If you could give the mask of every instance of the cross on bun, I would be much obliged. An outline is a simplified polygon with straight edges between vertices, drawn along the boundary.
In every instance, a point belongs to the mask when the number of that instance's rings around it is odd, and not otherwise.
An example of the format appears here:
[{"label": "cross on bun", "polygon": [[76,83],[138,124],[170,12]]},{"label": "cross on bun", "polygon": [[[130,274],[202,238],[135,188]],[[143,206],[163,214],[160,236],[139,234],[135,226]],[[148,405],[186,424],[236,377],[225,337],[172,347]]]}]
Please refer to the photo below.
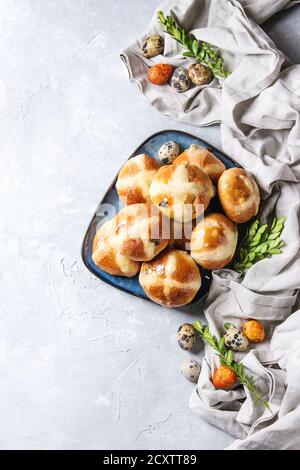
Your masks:
[{"label": "cross on bun", "polygon": [[147,261],[152,259],[168,245],[169,241],[169,237],[164,236],[164,230],[163,217],[160,211],[154,206],[150,204],[135,204],[124,207],[116,216],[116,241],[119,252],[135,261]]},{"label": "cross on bun", "polygon": [[237,223],[243,223],[248,221],[258,213],[260,202],[260,192],[254,177],[247,171],[241,168],[232,168],[225,171],[221,176],[218,182],[218,192],[219,198],[225,213],[231,220]]},{"label": "cross on bun", "polygon": [[236,227],[224,214],[214,213],[205,217],[202,221],[197,224],[192,233],[191,241],[190,243],[191,255],[196,262],[205,269],[213,270],[222,268],[228,265],[232,259],[236,249],[238,237],[238,232]]},{"label": "cross on bun", "polygon": [[192,145],[176,158],[174,162],[176,164],[184,163],[188,163],[197,167],[202,170],[207,174],[214,184],[216,184],[219,178],[226,168],[222,161],[217,158],[214,154],[207,149],[196,144],[192,144]]},{"label": "cross on bun", "polygon": [[214,193],[212,182],[206,174],[202,170],[192,165],[184,164],[164,166],[160,168],[154,177],[150,187],[150,196],[151,202],[155,205],[167,216],[175,219],[181,222],[185,222],[193,219],[202,213],[207,208]]},{"label": "cross on bun", "polygon": [[184,251],[171,249],[165,251],[160,254],[152,261],[143,263],[139,278],[140,283],[146,294],[152,301],[166,307],[178,307],[183,306],[189,303],[193,300],[201,286],[201,278],[199,270],[196,264],[190,255]]},{"label": "cross on bun", "polygon": [[104,224],[97,232],[93,240],[92,257],[95,264],[104,271],[112,275],[128,277],[133,277],[140,271],[140,263],[132,260],[128,257],[121,254],[115,245],[116,241],[116,234],[115,230],[116,228],[115,219],[112,219]]},{"label": "cross on bun", "polygon": [[149,190],[150,184],[161,165],[157,160],[145,154],[142,154],[129,159],[122,168],[119,173],[116,185],[117,191],[120,198],[125,205],[129,205],[137,203],[145,203],[149,201]]}]

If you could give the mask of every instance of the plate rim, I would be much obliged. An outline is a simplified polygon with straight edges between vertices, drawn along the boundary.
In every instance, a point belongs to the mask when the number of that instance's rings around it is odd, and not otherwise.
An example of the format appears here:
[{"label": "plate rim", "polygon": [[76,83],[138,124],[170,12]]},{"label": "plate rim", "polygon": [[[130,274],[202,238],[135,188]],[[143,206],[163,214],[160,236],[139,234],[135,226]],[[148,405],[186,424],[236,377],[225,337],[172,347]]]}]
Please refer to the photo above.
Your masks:
[{"label": "plate rim", "polygon": [[[202,141],[208,148],[212,150],[212,154],[215,150],[221,153],[227,158],[235,164],[237,168],[242,168],[240,164],[226,154],[224,152],[208,142],[204,139],[188,132],[176,129],[163,129],[165,130],[158,131],[152,134],[141,142],[125,161],[114,178],[110,184],[104,192],[102,197],[97,207],[98,207],[105,198],[117,180],[117,177],[123,165],[129,160],[134,157],[140,147],[143,147],[146,143],[146,142],[163,133],[174,132],[187,135],[188,136]],[[104,283],[123,292],[125,292],[131,295],[140,299],[147,300],[153,302],[152,300],[139,294],[138,293],[119,286],[113,283],[109,280],[94,272],[88,263],[85,256],[84,250],[87,237],[89,233],[91,227],[96,216],[96,211],[95,211],[87,228],[85,232],[81,246],[81,256],[83,263],[88,270],[90,272],[98,279]],[[203,300],[208,296],[209,288],[207,293],[202,296],[201,299],[195,300],[199,302]],[[196,302],[192,301],[186,307],[191,304]],[[211,276],[210,285],[212,281],[212,273]]]}]

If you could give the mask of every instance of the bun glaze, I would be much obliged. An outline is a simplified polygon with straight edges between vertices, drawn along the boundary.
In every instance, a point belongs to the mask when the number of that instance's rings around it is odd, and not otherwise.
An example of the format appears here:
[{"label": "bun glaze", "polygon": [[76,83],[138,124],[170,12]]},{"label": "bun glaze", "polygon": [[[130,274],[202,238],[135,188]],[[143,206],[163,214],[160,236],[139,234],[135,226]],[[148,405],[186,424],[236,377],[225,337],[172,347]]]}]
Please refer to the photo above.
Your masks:
[{"label": "bun glaze", "polygon": [[161,165],[157,160],[145,154],[142,154],[129,159],[122,168],[119,173],[116,185],[117,191],[120,198],[125,205],[129,205],[139,203],[144,203],[149,202],[149,187],[154,177]]},{"label": "bun glaze", "polygon": [[218,182],[218,192],[219,198],[225,213],[231,220],[237,223],[243,223],[248,221],[258,213],[260,202],[260,195],[258,186],[253,176],[245,170],[241,168],[232,168],[225,171],[221,176]]},{"label": "bun glaze", "polygon": [[153,179],[150,188],[150,196],[151,202],[155,205],[167,216],[180,222],[192,220],[202,213],[207,208],[214,193],[213,186],[208,176],[201,170],[193,165],[183,164],[176,165],[172,165],[164,166],[160,168]]},{"label": "bun glaze", "polygon": [[154,206],[150,204],[136,204],[124,207],[116,217],[116,233],[118,250],[124,255],[135,261],[147,261],[152,259],[168,245],[169,239],[164,237],[163,217],[160,211]]},{"label": "bun glaze", "polygon": [[191,302],[197,293],[201,286],[201,278],[199,270],[196,264],[190,255],[184,251],[170,249],[165,251],[159,255],[152,261],[143,263],[139,278],[140,283],[146,294],[152,301],[166,307],[178,307],[183,306]]},{"label": "bun glaze", "polygon": [[115,245],[116,236],[115,233],[115,219],[112,219],[104,224],[97,232],[93,240],[92,257],[95,264],[104,271],[112,275],[128,277],[133,277],[140,271],[140,263],[136,262],[121,254]]},{"label": "bun glaze", "polygon": [[174,163],[177,164],[184,163],[188,163],[197,167],[203,171],[207,174],[214,184],[216,184],[219,178],[226,168],[222,161],[217,158],[214,154],[205,148],[197,145],[193,144],[175,159]]},{"label": "bun glaze", "polygon": [[190,243],[191,255],[196,262],[205,269],[213,270],[223,268],[229,264],[233,257],[237,246],[238,234],[236,226],[225,216],[223,214],[215,213],[207,216],[194,228]]}]

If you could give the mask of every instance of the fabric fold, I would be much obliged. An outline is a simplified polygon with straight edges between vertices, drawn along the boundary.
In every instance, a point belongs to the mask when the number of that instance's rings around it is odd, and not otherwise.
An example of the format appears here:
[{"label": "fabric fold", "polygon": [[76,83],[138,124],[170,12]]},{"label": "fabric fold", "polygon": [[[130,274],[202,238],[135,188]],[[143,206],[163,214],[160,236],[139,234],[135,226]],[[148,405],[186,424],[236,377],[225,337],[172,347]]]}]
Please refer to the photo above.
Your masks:
[{"label": "fabric fold", "polygon": [[288,59],[262,30],[259,25],[274,14],[299,2],[286,0],[168,0],[157,9],[167,14],[171,12],[182,26],[193,33],[197,39],[206,41],[220,49],[226,66],[232,75],[225,79],[214,79],[208,86],[191,89],[179,95],[168,87],[154,87],[147,81],[146,74],[151,64],[163,62],[187,66],[192,60],[183,58],[181,46],[165,34],[165,53],[152,59],[143,58],[140,51],[142,42],[148,34],[164,34],[157,22],[156,12],[146,32],[120,54],[129,76],[152,106],[162,113],[176,120],[198,126],[203,126],[219,122],[223,150],[235,161],[253,173],[259,183],[262,200],[259,216],[264,223],[276,216],[287,216],[282,237],[285,242],[282,254],[260,261],[242,276],[229,269],[215,270],[211,288],[205,304],[205,315],[212,333],[220,338],[224,331],[224,322],[232,322],[238,327],[249,317],[263,321],[266,331],[266,340],[261,344],[252,344],[251,352],[235,354],[236,359],[243,362],[247,373],[253,376],[257,386],[270,405],[271,411],[255,403],[248,390],[240,387],[229,391],[215,390],[211,378],[218,361],[211,349],[206,347],[199,381],[190,400],[190,408],[201,417],[238,438],[230,449],[300,449],[300,402],[299,398],[300,342],[300,314],[299,306],[300,264],[300,65],[291,65]]}]

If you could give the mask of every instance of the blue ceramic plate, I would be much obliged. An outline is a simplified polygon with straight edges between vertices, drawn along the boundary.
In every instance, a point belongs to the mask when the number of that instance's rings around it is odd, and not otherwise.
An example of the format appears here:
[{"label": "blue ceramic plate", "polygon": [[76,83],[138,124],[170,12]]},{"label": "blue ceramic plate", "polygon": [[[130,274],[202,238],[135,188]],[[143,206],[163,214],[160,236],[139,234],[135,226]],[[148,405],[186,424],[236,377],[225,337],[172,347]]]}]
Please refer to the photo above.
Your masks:
[{"label": "blue ceramic plate", "polygon": [[[103,281],[117,288],[139,297],[149,300],[139,283],[138,276],[133,278],[129,278],[118,276],[113,276],[103,271],[94,264],[92,257],[92,247],[93,241],[98,225],[104,217],[106,218],[107,214],[103,208],[103,204],[109,204],[114,206],[118,212],[120,205],[120,201],[115,187],[117,175],[101,201],[88,229],[84,239],[82,250],[82,257],[85,265],[93,274]],[[159,149],[166,141],[176,141],[180,147],[180,152],[182,152],[193,144],[197,144],[209,149],[224,163],[227,168],[238,167],[239,165],[235,163],[227,156],[206,142],[192,135],[185,132],[174,130],[165,130],[151,136],[138,147],[129,158],[144,153],[156,158]],[[203,299],[208,293],[210,287],[212,276],[210,271],[201,269],[202,285],[193,302]],[[217,198],[214,198],[211,203],[208,212],[223,212]]]}]

